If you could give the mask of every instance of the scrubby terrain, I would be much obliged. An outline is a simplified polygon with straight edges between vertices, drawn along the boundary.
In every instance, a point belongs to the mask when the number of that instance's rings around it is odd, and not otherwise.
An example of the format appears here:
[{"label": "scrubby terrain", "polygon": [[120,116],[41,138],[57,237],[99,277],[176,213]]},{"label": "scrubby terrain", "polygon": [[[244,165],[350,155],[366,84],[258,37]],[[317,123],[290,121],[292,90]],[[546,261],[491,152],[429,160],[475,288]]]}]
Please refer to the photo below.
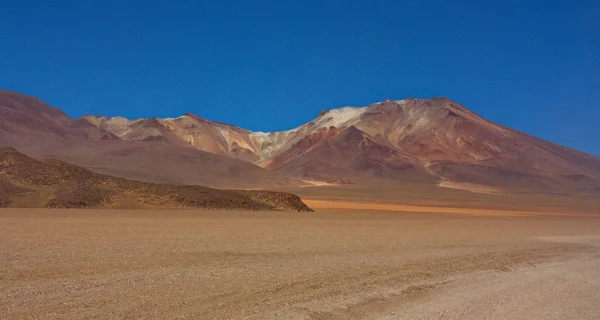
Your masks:
[{"label": "scrubby terrain", "polygon": [[129,180],[96,173],[89,170],[54,159],[37,160],[29,157],[11,148],[0,148],[0,207],[7,207],[91,208],[130,207],[192,208],[215,209],[280,210],[311,211],[297,196],[288,193],[267,191],[221,190],[198,186],[157,184]]}]

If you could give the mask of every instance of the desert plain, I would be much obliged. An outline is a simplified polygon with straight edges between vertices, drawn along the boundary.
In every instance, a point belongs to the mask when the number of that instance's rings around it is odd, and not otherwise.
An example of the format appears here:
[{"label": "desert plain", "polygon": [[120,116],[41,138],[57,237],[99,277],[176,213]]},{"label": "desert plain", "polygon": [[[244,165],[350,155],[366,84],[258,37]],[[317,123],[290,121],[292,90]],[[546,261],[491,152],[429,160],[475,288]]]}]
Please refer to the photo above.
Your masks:
[{"label": "desert plain", "polygon": [[425,207],[352,206],[345,202],[336,207],[335,202],[305,200],[317,212],[250,212],[246,211],[57,209],[1,209],[0,214],[0,318],[5,319],[600,319],[600,218],[596,214],[526,212],[479,209],[437,209]]}]

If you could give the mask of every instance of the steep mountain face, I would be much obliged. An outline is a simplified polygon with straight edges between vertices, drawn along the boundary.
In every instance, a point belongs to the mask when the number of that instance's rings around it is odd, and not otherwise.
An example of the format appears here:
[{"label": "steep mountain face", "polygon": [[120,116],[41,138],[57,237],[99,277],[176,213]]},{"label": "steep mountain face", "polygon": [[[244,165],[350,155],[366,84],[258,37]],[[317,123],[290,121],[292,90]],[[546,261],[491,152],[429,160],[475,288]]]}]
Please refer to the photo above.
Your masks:
[{"label": "steep mountain face", "polygon": [[400,102],[387,101],[367,107],[356,126],[383,144],[402,151],[418,159],[429,172],[445,181],[460,183],[474,183],[512,189],[533,190],[560,190],[569,189],[577,192],[595,189],[600,178],[600,159],[592,156],[554,144],[490,122],[480,117],[458,104],[445,98],[428,100],[411,99]]},{"label": "steep mountain face", "polygon": [[220,190],[198,186],[169,185],[148,183],[124,179],[96,173],[80,167],[57,160],[35,160],[11,148],[0,148],[0,207],[20,207],[87,208],[102,208],[118,206],[146,206],[168,208],[238,209],[249,210],[279,210],[312,211],[297,196],[287,193],[257,190],[248,191],[242,190]]},{"label": "steep mountain face", "polygon": [[[122,118],[112,118],[107,125],[89,118],[81,119],[72,119],[58,109],[54,108],[35,98],[5,90],[0,90],[0,147],[12,147],[31,156],[59,159],[88,168],[96,172],[137,180],[160,183],[185,184],[197,184],[215,187],[250,188],[269,188],[289,185],[292,181],[274,172],[266,170],[248,162],[190,147],[188,143],[184,142],[157,119],[148,119],[132,123]],[[101,127],[106,126],[108,131]]]},{"label": "steep mountain face", "polygon": [[[406,180],[416,180],[433,182],[436,180],[429,176],[424,169],[418,167],[416,161],[397,150],[379,143],[365,133],[354,126],[350,126],[346,130],[332,129],[322,130],[299,141],[286,151],[277,155],[267,167],[284,173],[290,176],[301,177],[310,181],[321,181],[329,183],[355,183],[372,178]],[[337,132],[335,135],[319,134]],[[315,136],[323,139],[314,141]]]}]

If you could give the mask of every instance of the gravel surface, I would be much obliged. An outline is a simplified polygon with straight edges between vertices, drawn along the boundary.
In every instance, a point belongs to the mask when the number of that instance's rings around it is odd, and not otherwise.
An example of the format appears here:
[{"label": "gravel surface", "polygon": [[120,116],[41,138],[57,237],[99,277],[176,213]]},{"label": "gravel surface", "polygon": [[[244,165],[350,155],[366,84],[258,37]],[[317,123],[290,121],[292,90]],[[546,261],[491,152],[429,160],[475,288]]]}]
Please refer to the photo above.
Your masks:
[{"label": "gravel surface", "polygon": [[293,213],[287,212],[238,212],[110,210],[56,210],[8,209],[0,211],[0,318],[7,319],[600,319],[599,252],[600,219],[595,217],[527,216],[474,215],[338,212]]}]

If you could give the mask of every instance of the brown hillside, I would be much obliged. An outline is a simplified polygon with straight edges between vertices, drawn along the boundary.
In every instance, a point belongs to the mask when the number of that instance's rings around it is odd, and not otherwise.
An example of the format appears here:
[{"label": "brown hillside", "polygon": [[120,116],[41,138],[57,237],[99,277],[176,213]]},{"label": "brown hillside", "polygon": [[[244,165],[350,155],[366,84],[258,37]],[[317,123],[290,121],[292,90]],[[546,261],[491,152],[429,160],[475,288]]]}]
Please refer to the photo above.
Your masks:
[{"label": "brown hillside", "polygon": [[312,211],[296,196],[288,193],[265,191],[221,190],[198,186],[173,185],[148,183],[124,179],[96,173],[86,169],[57,160],[35,160],[11,148],[0,148],[0,207],[20,207],[91,208],[129,206],[136,206],[180,208],[268,210],[281,210]]},{"label": "brown hillside", "polygon": [[358,183],[374,178],[387,179],[428,181],[432,184],[435,180],[424,170],[415,166],[415,161],[397,150],[381,144],[355,127],[351,126],[332,138],[319,141],[303,152],[299,152],[297,148],[290,149],[291,153],[285,152],[276,157],[269,167],[290,176],[335,183]]}]

